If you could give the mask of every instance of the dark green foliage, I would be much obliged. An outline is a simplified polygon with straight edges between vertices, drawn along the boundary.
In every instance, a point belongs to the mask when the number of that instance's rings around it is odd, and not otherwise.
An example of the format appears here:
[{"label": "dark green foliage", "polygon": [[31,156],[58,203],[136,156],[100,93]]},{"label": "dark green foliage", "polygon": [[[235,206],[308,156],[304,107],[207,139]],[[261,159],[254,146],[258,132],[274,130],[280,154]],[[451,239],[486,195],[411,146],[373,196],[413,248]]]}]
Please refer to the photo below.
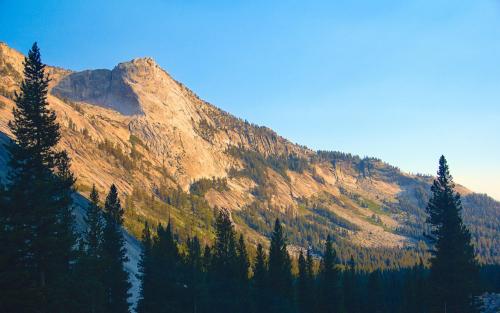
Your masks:
[{"label": "dark green foliage", "polygon": [[[261,244],[257,246],[250,285],[247,280],[248,262],[245,243],[242,236],[237,240],[228,212],[223,210],[218,213],[216,227],[218,237],[212,249],[207,245],[202,255],[198,238],[188,239],[184,246],[178,243],[169,229],[158,228],[157,238],[152,242],[159,255],[171,255],[161,261],[154,261],[157,272],[150,276],[155,281],[151,296],[156,298],[155,302],[158,306],[152,306],[147,310],[141,309],[145,299],[139,301],[139,312],[207,312],[281,312],[286,313],[309,312],[343,312],[350,313],[373,312],[396,313],[430,313],[428,304],[429,290],[428,271],[421,260],[416,267],[405,269],[367,272],[356,270],[354,256],[348,263],[348,267],[342,271],[336,260],[335,244],[330,239],[326,241],[319,274],[315,277],[313,256],[309,251],[306,257],[299,255],[298,266],[299,270],[298,277],[294,277],[290,271],[291,260],[286,251],[286,242],[282,223],[276,223],[272,238],[269,263],[274,265],[267,266],[266,254]],[[500,272],[499,268],[488,268],[484,273],[486,290],[499,290],[498,279]],[[147,275],[141,275],[142,283],[147,285]],[[164,238],[160,248],[158,236]],[[293,291],[285,297],[286,290]],[[147,247],[149,240],[142,240]]]},{"label": "dark green foliage", "polygon": [[78,295],[75,300],[78,304],[79,312],[87,312],[96,313],[105,312],[105,292],[103,280],[106,265],[106,261],[104,257],[103,242],[104,222],[102,214],[102,210],[99,204],[99,196],[94,185],[90,195],[90,202],[87,208],[87,213],[85,219],[87,228],[84,232],[82,240],[80,244],[80,257],[77,263],[75,276],[77,277]]},{"label": "dark green foliage", "polygon": [[[287,237],[291,243],[300,246],[311,246],[313,252],[319,254],[321,253],[327,234],[333,230],[338,230],[333,235],[335,238],[334,247],[337,252],[337,256],[340,264],[347,264],[353,255],[357,261],[357,268],[370,271],[376,268],[387,269],[401,268],[414,266],[418,261],[420,257],[426,257],[428,253],[418,248],[410,247],[401,249],[379,248],[370,248],[357,246],[344,239],[345,232],[337,223],[344,225],[343,219],[338,219],[334,213],[320,207],[311,209],[318,214],[300,215],[296,215],[293,211],[282,213],[276,210],[271,210],[263,209],[256,201],[254,203],[240,211],[235,212],[234,215],[251,228],[268,237],[271,236],[273,229],[272,221],[278,218],[287,226]],[[350,223],[344,226],[351,228]]]},{"label": "dark green foliage", "polygon": [[211,124],[205,119],[204,118],[199,121],[198,127],[195,127],[194,129],[200,137],[201,137],[208,142],[212,142],[214,134],[218,131],[216,127],[215,127]]},{"label": "dark green foliage", "polygon": [[[180,234],[182,239],[190,236],[194,230],[213,231],[214,219],[214,210],[209,206],[208,202],[204,198],[194,194],[185,193],[181,188],[170,188],[162,186],[158,190],[154,191],[160,200],[171,206],[179,209],[184,221],[189,221],[187,229],[179,229],[179,231],[184,231]],[[145,195],[137,198],[144,200]],[[212,233],[206,233],[203,235],[212,235]]]},{"label": "dark green foliage", "polygon": [[318,206],[311,208],[312,212],[313,212],[321,217],[318,217],[312,218],[314,217],[309,217],[310,221],[311,220],[315,219],[322,220],[321,218],[322,217],[327,221],[325,222],[352,231],[357,231],[361,229],[358,226],[339,216],[333,212],[327,209]]},{"label": "dark green foliage", "polygon": [[487,265],[482,267],[481,267],[480,271],[481,287],[482,290],[487,290],[491,292],[500,293],[500,265]]},{"label": "dark green foliage", "polygon": [[87,214],[85,220],[86,226],[87,224],[87,229],[84,233],[84,243],[86,252],[89,256],[97,258],[102,257],[102,247],[104,223],[102,208],[100,207],[99,200],[99,196],[94,184],[90,194],[90,203],[87,209]]},{"label": "dark green foliage", "polygon": [[139,146],[140,146],[146,150],[149,150],[148,146],[138,137],[132,134],[131,134],[129,138],[129,141],[134,147],[138,145]]},{"label": "dark green foliage", "polygon": [[102,142],[98,143],[97,147],[101,150],[114,157],[119,163],[122,166],[127,170],[131,170],[136,167],[136,163],[135,159],[137,159],[137,155],[135,155],[132,152],[131,155],[127,155],[119,146],[114,144],[106,139]]},{"label": "dark green foliage", "polygon": [[163,312],[168,308],[168,312],[182,312],[182,300],[184,291],[184,287],[182,273],[182,262],[177,242],[174,237],[171,221],[165,228],[159,224],[153,250],[154,266],[153,276],[155,277],[155,298],[156,308]]},{"label": "dark green foliage", "polygon": [[204,196],[204,195],[208,190],[213,189],[219,192],[228,191],[229,189],[226,178],[218,178],[212,177],[212,179],[204,178],[198,180],[194,182],[190,185],[190,193],[193,194],[200,196]]},{"label": "dark green foliage", "polygon": [[223,276],[231,277],[237,273],[236,262],[237,258],[235,234],[233,225],[230,218],[229,211],[222,209],[219,213],[216,220],[216,240],[214,244],[214,250],[212,260],[213,271],[220,273]]},{"label": "dark green foliage", "polygon": [[297,308],[300,313],[309,313],[315,312],[316,307],[315,302],[315,287],[316,287],[314,283],[315,279],[313,271],[313,261],[312,256],[309,249],[306,256],[308,257],[304,257],[302,250],[299,255],[298,262],[298,268],[299,272],[296,284],[296,290]]},{"label": "dark green foliage", "polygon": [[153,240],[149,226],[146,222],[143,231],[141,243],[142,243],[142,247],[140,259],[138,266],[139,273],[138,277],[141,281],[141,287],[137,307],[137,313],[143,313],[152,312],[155,308],[153,298],[155,291],[155,280],[153,268],[154,264],[153,261]]},{"label": "dark green foliage", "polygon": [[428,287],[427,284],[427,277],[425,268],[422,259],[419,264],[415,266],[410,270],[407,271],[405,279],[403,289],[404,287],[403,307],[409,313],[422,313],[426,312],[428,303],[427,294]]},{"label": "dark green foliage", "polygon": [[336,265],[336,255],[331,237],[328,235],[325,245],[325,249],[323,254],[323,258],[321,262],[320,271],[318,277],[319,283],[317,312],[343,312],[343,299],[341,287],[341,274]]},{"label": "dark green foliage", "polygon": [[[496,201],[487,195],[473,193],[462,197],[463,207],[462,215],[464,223],[470,231],[471,235],[471,239],[479,262],[483,264],[494,264],[500,262],[500,228],[497,227],[500,223],[500,202]],[[429,231],[429,226],[424,224],[427,216],[425,209],[431,195],[426,184],[422,184],[412,188],[406,194],[398,195],[399,203],[395,204],[387,204],[394,210],[401,210],[408,213],[409,217],[403,221],[397,231],[400,234],[418,239],[424,239],[422,234]],[[412,199],[415,197],[416,201]]]},{"label": "dark green foliage", "polygon": [[309,164],[307,160],[294,154],[284,155],[278,156],[270,155],[266,157],[260,153],[254,151],[236,147],[233,146],[228,149],[227,153],[238,159],[242,160],[244,164],[244,168],[240,171],[234,170],[231,173],[232,176],[245,176],[250,178],[258,185],[263,186],[267,184],[267,168],[270,168],[280,174],[286,181],[290,180],[286,172],[288,170],[302,173],[305,170],[309,170]]},{"label": "dark green foliage", "polygon": [[192,311],[197,304],[197,298],[200,294],[201,282],[201,260],[199,242],[197,238],[188,241],[189,256],[184,260],[179,250],[179,247],[172,230],[172,225],[170,221],[167,226],[158,225],[154,239],[151,234],[148,226],[146,223],[143,233],[143,248],[139,265],[140,277],[142,283],[140,292],[140,296],[137,309],[138,313],[155,312],[184,312],[187,310]]},{"label": "dark green foliage", "polygon": [[381,313],[386,312],[384,297],[384,288],[382,285],[382,280],[380,271],[376,270],[370,274],[368,278],[367,293],[366,312]]},{"label": "dark green foliage", "polygon": [[228,149],[228,154],[233,156],[242,160],[245,166],[241,171],[234,170],[230,171],[230,176],[245,176],[251,179],[258,185],[265,185],[267,182],[267,176],[266,169],[268,165],[264,157],[260,154],[256,152],[239,149],[235,147],[231,147],[233,148]]},{"label": "dark green foliage", "polygon": [[439,167],[437,176],[431,188],[432,194],[427,209],[429,216],[427,221],[431,226],[431,232],[427,236],[432,246],[431,270],[430,279],[433,290],[432,305],[432,311],[439,311],[446,307],[447,311],[452,313],[471,312],[476,311],[472,295],[476,292],[478,276],[478,269],[470,234],[462,221],[461,214],[462,207],[459,193],[454,192],[454,184],[445,158],[442,156],[439,161]]},{"label": "dark green foliage", "polygon": [[241,233],[237,245],[237,258],[236,262],[237,270],[237,288],[238,296],[237,296],[240,300],[240,305],[239,312],[250,312],[250,307],[251,303],[249,297],[249,284],[248,275],[250,263],[249,262],[248,254],[244,237]]},{"label": "dark green foliage", "polygon": [[191,312],[196,313],[203,304],[206,303],[207,294],[206,285],[206,274],[203,262],[203,257],[199,240],[195,235],[195,237],[187,241],[188,254],[186,258],[186,278],[187,286],[186,307],[190,313]]},{"label": "dark green foliage", "polygon": [[[471,224],[472,236],[462,222],[460,198],[455,192],[443,157],[431,196],[426,189],[428,177],[419,177],[420,183],[399,194],[399,204],[385,203],[381,205],[340,188],[342,194],[363,207],[380,210],[373,217],[373,223],[380,223],[379,214],[396,212],[401,205],[411,217],[399,231],[419,238],[422,229],[430,230],[430,242],[434,248],[430,272],[425,266],[423,248],[371,249],[353,246],[343,239],[347,231],[357,231],[357,227],[333,213],[319,200],[300,202],[300,216],[293,207],[280,214],[277,210],[264,210],[258,201],[234,216],[237,222],[243,220],[253,229],[272,237],[268,263],[262,244],[258,246],[251,274],[249,258],[253,251],[241,235],[237,238],[229,211],[220,210],[215,222],[216,238],[213,247],[206,245],[202,254],[199,237],[192,233],[211,235],[215,215],[202,196],[211,188],[223,192],[228,188],[226,179],[203,179],[192,184],[190,194],[178,189],[161,186],[150,192],[135,190],[125,203],[131,213],[136,202],[147,204],[155,213],[164,214],[166,210],[179,220],[188,221],[174,236],[172,222],[165,228],[159,225],[154,236],[146,222],[144,226],[139,277],[142,283],[137,313],[176,312],[376,312],[417,313],[441,311],[445,300],[447,312],[475,312],[470,295],[483,290],[500,291],[500,270],[492,265],[483,269],[481,290],[476,289],[477,271],[472,241],[485,262],[494,262],[498,257],[498,202],[484,195],[464,196],[464,221]],[[128,312],[129,281],[123,265],[127,260],[122,229],[124,212],[119,201],[116,187],[112,185],[105,203],[105,213],[101,211],[98,195],[94,186],[85,218],[86,226],[77,252],[71,208],[74,179],[67,154],[54,149],[61,135],[54,113],[47,108],[46,95],[49,84],[35,44],[26,60],[25,79],[15,100],[14,121],[9,125],[16,138],[9,148],[11,154],[9,184],[0,190],[0,312],[13,312]],[[244,169],[232,173],[249,177],[258,184],[253,192],[260,200],[266,200],[272,187],[266,173],[270,168],[288,180],[287,171],[312,171],[306,159],[292,154],[265,156],[235,148],[230,153],[244,161]],[[335,153],[318,153],[318,158],[328,158],[336,168],[348,162],[361,178],[378,177],[408,186],[410,182],[393,167],[382,166],[380,160]],[[98,145],[128,170],[133,169],[147,146],[137,137],[131,136],[132,151],[128,153],[107,141]],[[288,242],[309,248],[306,257],[301,253],[298,259],[298,277],[292,276],[292,259],[287,250]],[[319,274],[315,277],[312,252],[322,256]],[[421,207],[428,203],[430,227],[421,227],[425,216]],[[77,131],[75,124],[69,119],[70,130]],[[81,113],[83,109],[76,104],[68,103]],[[206,244],[213,238],[200,237]],[[336,237],[325,237],[332,230]],[[340,201],[331,195],[330,201]]]},{"label": "dark green foliage", "polygon": [[268,273],[266,257],[262,244],[258,244],[253,268],[252,287],[252,299],[254,304],[253,306],[254,312],[262,312],[266,309],[270,299],[267,281],[268,281]]},{"label": "dark green foliage", "polygon": [[245,242],[244,237],[241,233],[240,235],[237,246],[237,256],[238,274],[239,278],[244,285],[248,280],[249,261],[247,250]]},{"label": "dark green foliage", "polygon": [[242,302],[235,298],[241,293],[240,287],[242,283],[243,275],[241,269],[245,265],[240,266],[238,263],[239,259],[237,248],[236,236],[232,222],[228,211],[223,209],[219,211],[216,221],[215,230],[216,228],[216,239],[214,244],[211,262],[211,269],[209,277],[210,290],[212,293],[210,303],[215,312],[235,312],[240,310],[244,307]]},{"label": "dark green foliage", "polygon": [[129,312],[129,307],[128,298],[131,294],[127,293],[131,286],[128,280],[128,274],[124,268],[124,263],[128,261],[128,257],[126,256],[125,243],[121,227],[123,222],[123,210],[120,203],[116,186],[112,185],[106,199],[104,208],[105,210],[105,225],[103,233],[103,250],[106,266],[104,273],[105,303],[106,310],[116,313],[124,313]]},{"label": "dark green foliage", "polygon": [[[346,170],[355,169],[360,176],[364,178],[374,177],[385,181],[398,183],[403,190],[397,197],[399,201],[394,203],[390,202],[385,203],[383,208],[393,213],[403,212],[408,213],[399,217],[401,222],[396,232],[419,240],[424,240],[422,234],[429,231],[425,225],[426,215],[426,207],[430,197],[429,184],[433,181],[431,176],[418,174],[412,178],[400,172],[398,168],[386,164],[375,158],[362,158],[358,156],[340,152],[318,151],[312,161],[330,161],[334,167],[340,167]],[[473,244],[480,263],[487,264],[500,263],[500,230],[497,226],[500,222],[500,203],[485,195],[471,194],[463,197],[463,219],[471,234]]]},{"label": "dark green foliage", "polygon": [[356,271],[355,266],[355,261],[352,255],[348,265],[347,270],[343,274],[343,282],[344,304],[345,310],[350,313],[360,313],[359,292],[359,285],[357,279]]},{"label": "dark green foliage", "polygon": [[478,258],[481,263],[490,264],[500,264],[500,202],[496,201],[484,194],[470,194],[462,198],[464,208],[462,214],[464,221],[471,233],[472,237],[472,241]]},{"label": "dark green foliage", "polygon": [[271,312],[281,312],[290,310],[292,306],[293,293],[292,288],[291,259],[287,250],[287,242],[283,227],[279,219],[276,219],[274,229],[271,238],[271,242],[269,255],[268,272],[268,288],[273,291],[273,295],[271,299],[269,310]]},{"label": "dark green foliage", "polygon": [[35,310],[39,312],[53,312],[71,310],[72,306],[70,299],[72,280],[72,266],[76,258],[75,247],[76,237],[74,231],[74,223],[71,211],[74,178],[70,170],[69,159],[65,151],[57,151],[56,146],[60,138],[59,125],[56,121],[55,113],[47,107],[47,95],[49,79],[45,72],[45,66],[41,61],[40,50],[35,42],[24,62],[24,79],[20,87],[20,93],[13,97],[16,105],[13,111],[13,121],[9,122],[9,127],[15,138],[7,147],[10,157],[9,166],[8,183],[0,212],[0,236],[2,240],[2,250],[0,254],[0,307],[2,312],[21,312]]}]

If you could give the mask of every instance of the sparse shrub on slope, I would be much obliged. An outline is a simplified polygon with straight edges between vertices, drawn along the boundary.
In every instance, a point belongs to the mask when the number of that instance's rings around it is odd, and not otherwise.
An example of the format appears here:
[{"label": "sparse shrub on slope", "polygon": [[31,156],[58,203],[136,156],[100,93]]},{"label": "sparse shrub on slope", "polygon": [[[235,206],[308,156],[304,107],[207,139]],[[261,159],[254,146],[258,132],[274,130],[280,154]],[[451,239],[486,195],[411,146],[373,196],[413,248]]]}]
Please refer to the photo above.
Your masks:
[{"label": "sparse shrub on slope", "polygon": [[221,192],[230,190],[227,184],[227,179],[225,178],[218,178],[212,177],[212,179],[204,178],[202,178],[192,183],[190,187],[190,193],[195,195],[202,196],[208,191],[211,189]]}]

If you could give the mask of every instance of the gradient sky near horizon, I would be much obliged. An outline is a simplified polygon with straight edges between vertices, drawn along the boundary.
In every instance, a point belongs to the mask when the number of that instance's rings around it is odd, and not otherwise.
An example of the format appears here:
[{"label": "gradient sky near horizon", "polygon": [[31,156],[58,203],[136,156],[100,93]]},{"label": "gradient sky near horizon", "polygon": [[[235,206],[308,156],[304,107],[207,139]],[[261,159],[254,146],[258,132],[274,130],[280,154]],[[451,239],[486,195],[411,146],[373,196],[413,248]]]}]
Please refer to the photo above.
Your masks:
[{"label": "gradient sky near horizon", "polygon": [[143,56],[151,56],[176,79],[182,82],[204,99],[241,118],[270,127],[288,139],[315,149],[336,150],[380,158],[408,172],[434,174],[440,154],[446,155],[456,181],[477,192],[487,193],[500,201],[500,0],[438,0],[404,1],[397,0],[265,1],[129,1],[50,1],[0,0],[0,40],[26,54],[33,41],[38,41],[45,63],[75,70],[109,68],[120,62]]}]

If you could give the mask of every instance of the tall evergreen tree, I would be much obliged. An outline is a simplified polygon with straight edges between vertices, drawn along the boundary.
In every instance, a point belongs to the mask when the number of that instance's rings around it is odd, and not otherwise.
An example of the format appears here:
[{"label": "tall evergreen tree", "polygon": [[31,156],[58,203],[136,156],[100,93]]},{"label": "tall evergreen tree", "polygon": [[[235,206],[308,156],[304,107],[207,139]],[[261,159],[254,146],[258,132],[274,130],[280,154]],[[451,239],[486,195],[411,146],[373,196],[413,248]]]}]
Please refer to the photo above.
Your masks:
[{"label": "tall evergreen tree", "polygon": [[249,287],[248,274],[250,265],[246,246],[243,234],[240,235],[237,245],[237,258],[236,262],[237,272],[236,282],[237,286],[238,297],[240,300],[239,307],[238,311],[242,313],[250,311],[249,291]]},{"label": "tall evergreen tree", "polygon": [[302,250],[299,255],[298,262],[298,270],[299,270],[297,282],[297,289],[296,296],[298,307],[299,312],[302,313],[314,312],[315,308],[312,299],[314,293],[313,286],[312,266],[311,262],[313,261],[308,250],[307,255],[307,260],[304,256]]},{"label": "tall evergreen tree", "polygon": [[197,236],[193,236],[195,237],[188,239],[187,246],[188,250],[187,261],[187,287],[188,285],[187,303],[186,307],[189,312],[195,313],[199,311],[202,306],[201,302],[206,300],[205,294],[203,293],[204,283],[203,259],[200,242]]},{"label": "tall evergreen tree", "polygon": [[344,304],[345,308],[348,313],[359,313],[360,311],[358,288],[357,284],[355,264],[354,258],[352,254],[349,262],[349,266],[343,277],[344,285]]},{"label": "tall evergreen tree", "polygon": [[237,246],[237,261],[236,261],[238,268],[238,277],[242,284],[246,284],[248,279],[249,262],[248,255],[245,242],[244,237],[241,233],[239,239]]},{"label": "tall evergreen tree", "polygon": [[210,272],[212,268],[212,251],[210,246],[207,243],[204,248],[201,260],[202,264],[201,263],[202,268],[203,276],[202,286],[200,291],[201,295],[200,304],[200,308],[199,312],[213,312],[212,308],[210,307],[211,303],[210,299],[212,292],[210,289],[211,285],[211,281],[212,276]]},{"label": "tall evergreen tree", "polygon": [[273,290],[273,296],[271,301],[270,310],[272,312],[281,312],[291,310],[292,306],[293,291],[292,286],[291,260],[287,250],[287,244],[286,239],[281,222],[277,218],[275,222],[274,230],[271,236],[271,242],[269,256],[269,269],[268,276],[269,290]]},{"label": "tall evergreen tree", "polygon": [[212,264],[212,252],[211,247],[207,244],[206,243],[203,253],[202,262],[203,270],[206,274],[207,273],[211,270]]},{"label": "tall evergreen tree", "polygon": [[234,312],[238,310],[239,306],[239,302],[235,297],[237,294],[238,278],[238,258],[236,246],[236,235],[228,211],[223,209],[218,214],[215,227],[216,231],[216,237],[213,250],[211,271],[210,276],[211,289],[213,296],[211,297],[213,310],[217,312]]},{"label": "tall evergreen tree", "polygon": [[159,225],[157,229],[157,234],[153,250],[154,266],[155,292],[155,312],[181,312],[182,306],[184,283],[181,279],[181,258],[177,242],[173,235],[172,224],[170,219],[166,228]]},{"label": "tall evergreen tree", "polygon": [[106,198],[105,205],[105,226],[103,232],[103,250],[106,266],[104,274],[105,300],[106,309],[110,312],[117,313],[129,313],[129,306],[128,297],[130,296],[129,291],[131,285],[128,279],[128,274],[123,265],[129,260],[126,255],[125,240],[122,230],[123,220],[123,211],[118,196],[118,192],[115,185],[111,185],[110,190]]},{"label": "tall evergreen tree", "polygon": [[461,313],[477,311],[473,296],[477,288],[478,274],[478,268],[471,242],[471,235],[461,219],[462,206],[459,193],[455,192],[453,180],[445,157],[441,155],[437,176],[431,188],[432,194],[427,207],[428,217],[427,222],[432,227],[428,237],[432,247],[432,254],[430,272],[431,285],[433,289],[431,305],[431,312],[441,312],[445,310],[449,313]]},{"label": "tall evergreen tree", "polygon": [[252,295],[254,306],[253,308],[254,312],[264,312],[267,308],[268,301],[267,282],[267,268],[266,255],[263,248],[262,244],[259,243],[257,247],[256,255],[253,268],[252,287]]},{"label": "tall evergreen tree", "polygon": [[314,269],[314,260],[311,251],[311,249],[307,249],[306,258],[306,268],[308,276],[311,281],[314,280],[315,276]]},{"label": "tall evergreen tree", "polygon": [[56,146],[60,138],[59,126],[54,112],[48,108],[47,97],[49,79],[45,72],[45,66],[42,62],[39,48],[35,42],[24,61],[24,79],[15,98],[16,105],[13,111],[13,121],[9,122],[9,127],[15,138],[7,147],[10,156],[8,181],[6,197],[0,210],[1,233],[7,243],[2,249],[0,264],[0,289],[4,291],[0,297],[0,307],[5,312],[20,312],[34,310],[41,312],[56,312],[72,310],[68,292],[71,281],[71,267],[76,256],[74,247],[76,240],[73,217],[71,211],[74,178],[70,170],[69,159],[65,151],[57,151]]},{"label": "tall evergreen tree", "polygon": [[90,203],[87,210],[85,221],[87,228],[84,234],[84,238],[85,249],[88,255],[96,259],[101,258],[103,252],[102,250],[104,225],[103,212],[100,206],[99,201],[99,195],[94,184],[90,194]]},{"label": "tall evergreen tree", "polygon": [[140,259],[138,266],[139,273],[138,278],[140,279],[141,285],[137,308],[137,313],[146,313],[153,312],[154,306],[153,302],[155,284],[154,286],[153,258],[152,252],[153,246],[153,241],[150,228],[147,222],[145,222],[142,234],[142,240],[141,238],[142,247]]},{"label": "tall evergreen tree", "polygon": [[77,287],[78,285],[77,298],[79,311],[84,312],[97,313],[104,312],[105,308],[105,293],[102,279],[105,267],[105,262],[103,252],[103,240],[104,222],[102,214],[102,210],[99,204],[99,196],[94,184],[90,194],[90,202],[84,219],[87,227],[83,234],[83,237],[80,246],[80,255],[76,267]]},{"label": "tall evergreen tree", "polygon": [[318,312],[330,313],[333,312],[342,312],[343,308],[343,303],[341,287],[341,282],[340,271],[336,266],[336,253],[333,247],[333,243],[330,235],[328,235],[325,245],[325,248],[321,264],[319,276],[318,309],[317,307]]}]

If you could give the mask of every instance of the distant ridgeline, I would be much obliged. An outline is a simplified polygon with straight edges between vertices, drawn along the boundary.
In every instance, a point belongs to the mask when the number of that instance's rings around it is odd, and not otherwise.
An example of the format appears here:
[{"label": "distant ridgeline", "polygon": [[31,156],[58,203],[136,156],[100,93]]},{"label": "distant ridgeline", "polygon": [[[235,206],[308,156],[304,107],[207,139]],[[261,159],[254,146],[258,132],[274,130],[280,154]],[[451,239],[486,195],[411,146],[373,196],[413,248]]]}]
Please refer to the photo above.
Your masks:
[{"label": "distant ridgeline", "polygon": [[[278,168],[277,172],[286,175],[288,168],[285,160],[270,160],[258,153],[253,152],[249,153],[234,148],[232,154],[240,153],[242,161],[248,166],[238,171],[232,170],[229,177],[240,176],[246,177],[258,183],[251,192],[254,196],[254,201],[240,209],[233,211],[232,217],[235,223],[243,229],[249,228],[267,237],[271,234],[274,220],[279,217],[285,227],[290,245],[298,247],[311,248],[313,252],[319,255],[327,235],[333,236],[335,249],[341,263],[347,264],[352,255],[357,261],[356,266],[360,269],[372,270],[377,268],[384,269],[411,267],[421,258],[427,259],[428,255],[424,237],[426,216],[425,207],[430,195],[429,184],[425,181],[431,177],[422,176],[423,181],[412,190],[413,194],[399,194],[395,203],[386,203],[382,206],[359,195],[340,188],[340,197],[327,193],[320,193],[308,198],[297,199],[297,206],[282,210],[268,205],[267,201],[272,195],[266,193],[269,181],[265,173],[266,166]],[[204,196],[210,191],[220,193],[228,192],[230,188],[226,178],[203,178],[192,183],[188,193],[179,188],[160,186],[151,192],[135,187],[131,194],[125,197],[127,224],[137,236],[142,228],[129,220],[154,222],[156,220],[137,215],[135,207],[147,208],[162,216],[166,211],[173,220],[177,227],[179,237],[186,240],[190,234],[196,233],[206,238],[213,238],[214,211]],[[479,194],[468,194],[462,198],[464,207],[463,217],[472,234],[472,238],[480,262],[486,264],[500,264],[500,203],[485,195]],[[397,228],[386,230],[415,240],[416,244],[409,244],[403,248],[377,247],[364,247],[351,242],[348,235],[360,231],[361,227],[327,208],[332,202],[350,209],[348,202],[343,200],[347,199],[374,213],[365,219],[370,223],[384,227],[381,215],[395,215],[402,221]],[[330,159],[332,163],[349,160],[366,177],[384,174],[392,179],[400,179],[404,184],[405,176],[401,176],[395,168],[390,172],[380,173],[372,164],[373,159],[364,158],[334,152],[330,154],[342,157]],[[320,152],[317,157],[324,158],[325,152]],[[314,160],[310,163],[303,161],[308,167]]]},{"label": "distant ridgeline", "polygon": [[[52,79],[48,87],[47,101],[56,114],[61,130],[60,148],[66,150],[71,158],[78,191],[87,196],[94,184],[100,193],[107,192],[111,184],[116,184],[124,209],[124,226],[139,238],[145,222],[156,225],[171,219],[180,241],[196,235],[206,244],[214,240],[215,212],[222,207],[228,209],[238,231],[244,234],[250,244],[249,253],[254,253],[257,243],[269,244],[269,237],[276,217],[282,221],[292,255],[298,256],[298,251],[310,248],[315,255],[320,256],[327,236],[331,235],[340,263],[346,265],[352,256],[357,260],[356,267],[367,270],[409,267],[428,257],[424,236],[427,204],[433,177],[406,173],[376,158],[365,158],[341,152],[317,151],[292,143],[268,128],[252,124],[231,115],[204,101],[162,69],[151,58],[142,58],[118,64],[113,70],[75,72],[47,65],[46,70]],[[481,264],[500,264],[500,203],[485,195],[475,194],[463,186],[456,186],[462,197],[464,219],[472,234],[472,239]],[[7,125],[12,118],[13,100],[23,76],[23,55],[0,42],[0,133],[13,137]],[[1,146],[0,158],[4,170],[7,159]]]}]

